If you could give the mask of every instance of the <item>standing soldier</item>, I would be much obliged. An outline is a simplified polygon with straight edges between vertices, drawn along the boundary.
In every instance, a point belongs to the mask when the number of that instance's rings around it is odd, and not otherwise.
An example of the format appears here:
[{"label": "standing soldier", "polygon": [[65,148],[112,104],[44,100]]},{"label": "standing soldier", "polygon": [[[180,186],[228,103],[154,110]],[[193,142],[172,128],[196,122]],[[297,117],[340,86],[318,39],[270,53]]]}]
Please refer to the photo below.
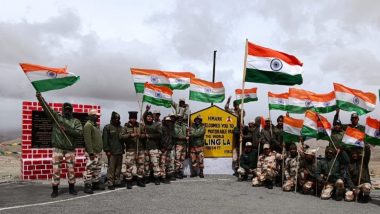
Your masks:
[{"label": "standing soldier", "polygon": [[337,146],[337,147],[342,145],[342,140],[345,133],[345,132],[342,128],[342,124],[340,120],[339,121],[338,119],[333,121],[333,128],[331,134],[331,140],[334,142],[329,142],[329,146],[332,147]]},{"label": "standing soldier", "polygon": [[282,153],[283,145],[283,117],[281,114],[277,119],[277,125],[273,127],[272,148],[273,147],[274,150],[279,153]]},{"label": "standing soldier", "polygon": [[179,104],[178,104],[173,101],[172,102],[172,107],[173,107],[175,112],[174,114],[178,116],[179,115],[181,115],[186,124],[188,121],[189,109],[189,105],[185,103],[185,99],[184,98],[180,98],[179,100]]},{"label": "standing soldier", "polygon": [[[233,138],[233,147],[232,156],[233,154],[232,162],[232,166],[234,171],[234,175],[238,175],[237,170],[239,168],[238,159],[240,155],[240,133],[242,130],[244,122],[241,121],[241,109],[240,109],[238,101],[236,99],[233,103],[233,109],[229,108],[231,99],[230,95],[225,106],[225,111],[237,117],[237,123],[233,133],[234,137]],[[245,110],[243,113],[243,119],[245,115]]]},{"label": "standing soldier", "polygon": [[269,189],[273,189],[273,184],[274,186],[275,179],[278,174],[277,167],[277,160],[280,160],[282,157],[282,155],[271,151],[270,146],[269,144],[264,144],[263,147],[263,154],[259,156],[256,171],[255,169],[256,176],[252,181],[252,186],[258,186],[265,185],[265,187]]},{"label": "standing soldier", "polygon": [[183,163],[185,159],[187,147],[189,145],[187,145],[189,138],[187,135],[187,125],[183,120],[183,116],[181,115],[177,115],[177,120],[174,127],[174,134],[175,154],[175,168],[176,178],[183,179],[184,176],[183,171]]},{"label": "standing soldier", "polygon": [[[351,116],[351,124],[348,124],[342,125],[343,130],[346,130],[347,127],[349,127],[357,129],[361,131],[362,132],[366,131],[364,126],[359,124],[358,121],[359,123],[359,118],[357,113],[352,113]],[[337,108],[336,113],[334,116],[334,122],[340,119],[339,118],[340,109],[338,109]]]},{"label": "standing soldier", "polygon": [[337,201],[342,200],[344,196],[344,183],[342,179],[344,177],[341,175],[340,164],[338,158],[334,161],[335,152],[340,152],[340,150],[336,151],[331,147],[327,146],[325,152],[325,159],[321,160],[317,163],[316,176],[318,182],[318,186],[323,188],[321,194],[321,199],[327,200],[331,198],[334,188],[335,190],[335,196]]},{"label": "standing soldier", "polygon": [[125,161],[126,171],[124,175],[126,179],[127,184],[126,185],[127,189],[132,189],[132,180],[135,175],[137,178],[137,185],[140,187],[146,187],[143,179],[144,173],[145,149],[144,150],[142,139],[140,139],[140,136],[143,135],[142,127],[140,125],[137,121],[137,116],[138,112],[134,111],[129,112],[129,121],[125,125],[120,133],[120,139],[125,145],[126,150]]},{"label": "standing soldier", "polygon": [[270,118],[266,118],[265,121],[265,127],[262,128],[261,133],[260,143],[261,145],[268,144],[271,146],[271,150],[273,151],[279,152],[275,150],[274,150],[274,146],[272,144],[272,137],[271,122]]},{"label": "standing soldier", "polygon": [[247,142],[245,145],[244,152],[241,156],[240,159],[240,166],[238,170],[237,170],[239,174],[240,175],[242,176],[238,178],[238,181],[244,181],[248,180],[248,176],[249,174],[253,174],[254,169],[257,167],[257,151],[252,149],[252,144],[251,142]]},{"label": "standing soldier", "polygon": [[168,116],[164,118],[162,125],[162,135],[160,147],[161,152],[160,161],[161,177],[163,181],[163,183],[168,184],[170,183],[170,180],[175,179],[174,174],[174,158],[175,160],[174,154],[173,143],[174,129],[174,125],[170,117]]},{"label": "standing soldier", "polygon": [[296,180],[298,164],[297,162],[298,156],[297,148],[296,144],[292,143],[289,147],[289,158],[288,156],[285,160],[285,182],[283,185],[283,191],[289,192],[290,191],[294,190],[294,189],[296,185]]},{"label": "standing soldier", "polygon": [[[361,149],[351,148],[351,156],[350,160],[348,177],[347,182],[349,190],[345,195],[345,201],[353,201],[357,197],[358,201],[364,203],[368,203],[371,199],[370,195],[371,189],[371,184],[369,171],[363,167],[361,173],[360,185],[358,187],[361,165],[362,155]],[[368,150],[370,150],[369,144],[366,144],[364,149],[365,149],[363,161],[363,166],[368,165],[370,158]]]},{"label": "standing soldier", "polygon": [[74,168],[75,154],[75,145],[73,144],[75,139],[83,135],[82,125],[80,121],[72,116],[73,108],[70,103],[64,103],[62,109],[62,115],[55,112],[49,107],[44,99],[41,94],[37,91],[36,96],[40,104],[48,117],[57,123],[53,123],[52,136],[52,145],[53,149],[52,160],[53,167],[52,182],[52,186],[53,192],[51,193],[51,197],[54,198],[58,196],[58,187],[60,183],[61,170],[61,166],[64,157],[67,164],[68,170],[69,193],[72,195],[77,195],[77,191],[75,189],[75,172]]},{"label": "standing soldier", "polygon": [[198,168],[199,170],[199,176],[200,178],[204,178],[204,172],[203,174],[204,164],[204,143],[205,127],[203,123],[202,125],[202,118],[199,114],[194,120],[194,124],[191,126],[189,135],[190,137],[190,154],[192,163],[191,172],[191,177],[193,177],[197,176],[196,171]]},{"label": "standing soldier", "polygon": [[301,188],[301,193],[306,194],[313,194],[316,189],[316,173],[315,175],[316,169],[316,157],[315,159],[317,149],[311,149],[309,148],[304,152],[300,159],[299,169],[298,176],[298,184]]},{"label": "standing soldier", "polygon": [[124,151],[124,146],[119,139],[119,135],[122,129],[120,121],[120,116],[117,112],[112,112],[110,124],[106,125],[103,129],[103,148],[109,160],[107,175],[108,183],[108,189],[113,190],[115,189],[115,185],[121,185],[121,179],[120,179],[122,164],[122,159]]},{"label": "standing soldier", "polygon": [[145,133],[147,134],[141,136],[146,140],[146,147],[145,170],[145,174],[147,181],[149,178],[151,170],[150,171],[150,166],[151,164],[153,168],[153,172],[154,180],[155,184],[158,185],[160,184],[159,177],[160,177],[159,156],[160,156],[159,149],[159,143],[161,139],[162,133],[162,131],[161,124],[153,121],[153,115],[150,111],[146,115]]},{"label": "standing soldier", "polygon": [[84,192],[89,194],[93,194],[93,190],[105,190],[104,185],[99,183],[100,181],[100,175],[102,163],[101,158],[102,160],[102,151],[103,147],[102,138],[101,132],[97,124],[98,119],[100,115],[96,109],[93,109],[88,112],[89,119],[84,126],[83,130],[84,136],[85,145],[86,153],[86,170],[83,175],[84,184],[85,184]]}]

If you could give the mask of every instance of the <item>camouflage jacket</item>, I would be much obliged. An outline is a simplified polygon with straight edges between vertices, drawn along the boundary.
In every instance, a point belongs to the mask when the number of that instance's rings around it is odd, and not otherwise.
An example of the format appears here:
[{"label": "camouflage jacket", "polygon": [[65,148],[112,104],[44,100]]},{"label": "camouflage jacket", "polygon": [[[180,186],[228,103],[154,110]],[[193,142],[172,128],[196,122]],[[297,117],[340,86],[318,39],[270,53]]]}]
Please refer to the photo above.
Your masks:
[{"label": "camouflage jacket", "polygon": [[90,120],[88,120],[84,126],[83,131],[85,145],[86,151],[89,154],[97,154],[101,152],[102,152],[103,146],[102,137],[101,132],[97,124]]},{"label": "camouflage jacket", "polygon": [[332,169],[331,168],[334,160],[334,158],[333,158],[330,160],[325,159],[318,161],[316,171],[316,179],[320,182],[323,180],[327,179],[330,169],[331,169],[331,173],[328,182],[333,183],[334,183],[339,179],[343,178],[342,174],[341,176],[340,164],[338,159],[336,160],[334,165]]},{"label": "camouflage jacket", "polygon": [[190,147],[199,146],[204,146],[204,141],[205,129],[205,125],[203,124],[199,124],[201,125],[197,126],[194,124],[193,124],[190,130],[191,137],[190,138]]},{"label": "camouflage jacket", "polygon": [[297,169],[298,165],[297,160],[297,156],[293,158],[291,157],[287,157],[285,161],[285,178],[287,179],[294,178],[297,174]]},{"label": "camouflage jacket", "polygon": [[[61,130],[54,121],[53,121],[52,136],[52,147],[64,150],[73,151],[75,150],[75,139],[79,137],[83,136],[83,128],[81,122],[77,119],[72,117],[68,118],[61,115],[56,112],[51,108],[47,105],[43,98],[38,98],[40,103],[46,114],[51,120],[55,119],[64,129],[66,135],[69,140],[69,142],[64,135]],[[49,111],[53,114],[49,114],[48,112]]]},{"label": "camouflage jacket", "polygon": [[132,138],[131,134],[140,134],[140,136],[143,134],[143,129],[137,121],[135,125],[129,122],[128,121],[122,129],[119,135],[120,140],[125,144],[125,147],[126,151],[136,151],[138,147],[138,150],[144,150],[144,140],[140,137],[135,136],[133,137]]},{"label": "camouflage jacket", "polygon": [[160,143],[160,149],[162,149],[169,150],[173,148],[174,143],[173,139],[174,135],[174,126],[170,125],[169,126],[163,125],[162,126],[162,135]]},{"label": "camouflage jacket", "polygon": [[305,158],[301,157],[300,158],[299,169],[298,173],[300,177],[300,179],[307,180],[313,180],[313,182],[316,178],[316,173],[315,175],[316,170],[316,166],[315,161],[311,162],[308,162]]},{"label": "camouflage jacket", "polygon": [[174,126],[174,134],[173,138],[175,146],[176,145],[186,145],[187,143],[186,137],[187,135],[187,127],[185,123],[181,123],[176,122]]},{"label": "camouflage jacket", "polygon": [[159,149],[161,137],[162,137],[162,130],[161,123],[153,122],[151,123],[146,123],[145,125],[146,141],[146,146],[145,144],[146,150],[150,150]]},{"label": "camouflage jacket", "polygon": [[121,133],[122,127],[120,126],[115,126],[111,124],[107,124],[103,129],[103,149],[105,152],[109,152],[113,155],[120,155],[124,153],[124,144],[120,141],[119,137],[120,131]]},{"label": "camouflage jacket", "polygon": [[271,152],[267,157],[265,154],[260,155],[258,159],[257,166],[257,171],[262,173],[267,171],[268,170],[277,170],[277,160],[281,160],[282,159],[282,155],[275,152]]}]

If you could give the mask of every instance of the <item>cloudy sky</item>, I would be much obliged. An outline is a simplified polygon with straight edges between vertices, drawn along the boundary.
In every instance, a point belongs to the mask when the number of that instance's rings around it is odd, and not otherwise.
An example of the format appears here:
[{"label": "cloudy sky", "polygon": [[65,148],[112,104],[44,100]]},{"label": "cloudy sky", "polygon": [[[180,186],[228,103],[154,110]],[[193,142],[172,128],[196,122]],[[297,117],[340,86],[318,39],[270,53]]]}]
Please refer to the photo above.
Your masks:
[{"label": "cloudy sky", "polygon": [[[281,0],[213,1],[201,0],[119,1],[115,0],[103,1],[97,0],[35,1],[4,0],[0,9],[0,68],[2,76],[0,80],[0,135],[10,130],[20,129],[21,119],[21,104],[23,100],[35,100],[35,92],[17,63],[26,62],[55,67],[67,65],[70,71],[81,76],[81,81],[69,88],[44,93],[46,100],[52,102],[92,103],[101,105],[103,109],[102,124],[107,123],[113,110],[121,113],[122,121],[127,120],[127,111],[138,109],[137,99],[142,99],[135,94],[129,68],[134,67],[193,72],[201,79],[211,80],[213,51],[217,49],[216,80],[223,81],[226,88],[226,95],[232,95],[235,88],[241,87],[245,39],[258,44],[295,55],[304,62],[304,84],[296,87],[321,93],[331,92],[333,82],[338,82],[350,87],[377,93],[380,81],[380,14],[378,10],[380,2],[367,0],[356,1],[352,0],[289,1]],[[288,87],[248,83],[247,87],[258,87],[259,102],[247,104],[248,120],[258,115],[268,115],[266,92],[286,92]],[[189,102],[193,111],[199,110],[209,105],[196,102]],[[175,99],[187,96],[187,92],[175,91]],[[378,107],[371,115],[377,117],[380,111]],[[272,117],[276,117],[282,112],[272,111]],[[348,117],[342,118],[343,122],[348,122]]]}]

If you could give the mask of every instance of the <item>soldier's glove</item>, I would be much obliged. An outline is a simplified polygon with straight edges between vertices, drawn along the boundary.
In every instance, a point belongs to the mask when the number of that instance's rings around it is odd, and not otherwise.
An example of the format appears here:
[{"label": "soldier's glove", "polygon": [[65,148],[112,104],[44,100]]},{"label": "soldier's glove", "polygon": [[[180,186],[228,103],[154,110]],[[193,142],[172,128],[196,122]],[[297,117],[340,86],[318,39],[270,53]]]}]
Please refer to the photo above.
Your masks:
[{"label": "soldier's glove", "polygon": [[36,97],[39,98],[41,97],[41,93],[40,92],[36,92]]}]

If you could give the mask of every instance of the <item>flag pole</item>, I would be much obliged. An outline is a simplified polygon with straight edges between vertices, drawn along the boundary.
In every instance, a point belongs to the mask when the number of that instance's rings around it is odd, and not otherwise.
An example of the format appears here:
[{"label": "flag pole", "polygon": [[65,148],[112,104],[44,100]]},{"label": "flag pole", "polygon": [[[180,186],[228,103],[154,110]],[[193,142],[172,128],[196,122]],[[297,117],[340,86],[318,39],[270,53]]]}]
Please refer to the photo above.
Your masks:
[{"label": "flag pole", "polygon": [[[358,189],[361,183],[362,172],[364,159],[365,151],[365,145],[363,145],[362,157],[360,170],[358,182]],[[358,202],[358,197],[356,197],[356,202]]]},{"label": "flag pole", "polygon": [[50,108],[43,97],[42,98],[42,94],[39,92],[41,96],[42,99],[41,100],[46,107],[47,110],[49,114],[59,129],[71,146],[73,146],[72,142],[71,141],[68,137],[65,132],[62,128],[61,126],[52,113]]},{"label": "flag pole", "polygon": [[283,148],[282,149],[282,181],[281,179],[282,184],[281,188],[283,189],[284,182],[285,170],[285,144],[283,140],[282,144]]},{"label": "flag pole", "polygon": [[[243,134],[241,125],[243,124],[244,110],[244,96],[242,96],[241,110],[240,115],[240,121],[238,121],[238,127],[240,127],[239,147],[239,156],[242,154],[242,146],[243,138],[242,134]],[[248,47],[248,40],[246,37],[245,46],[245,54],[243,68],[242,88],[242,94],[244,95],[245,86],[246,70],[247,57]],[[239,164],[239,169],[240,167],[240,158],[241,157],[237,157]],[[240,178],[240,175],[239,176]]]}]

